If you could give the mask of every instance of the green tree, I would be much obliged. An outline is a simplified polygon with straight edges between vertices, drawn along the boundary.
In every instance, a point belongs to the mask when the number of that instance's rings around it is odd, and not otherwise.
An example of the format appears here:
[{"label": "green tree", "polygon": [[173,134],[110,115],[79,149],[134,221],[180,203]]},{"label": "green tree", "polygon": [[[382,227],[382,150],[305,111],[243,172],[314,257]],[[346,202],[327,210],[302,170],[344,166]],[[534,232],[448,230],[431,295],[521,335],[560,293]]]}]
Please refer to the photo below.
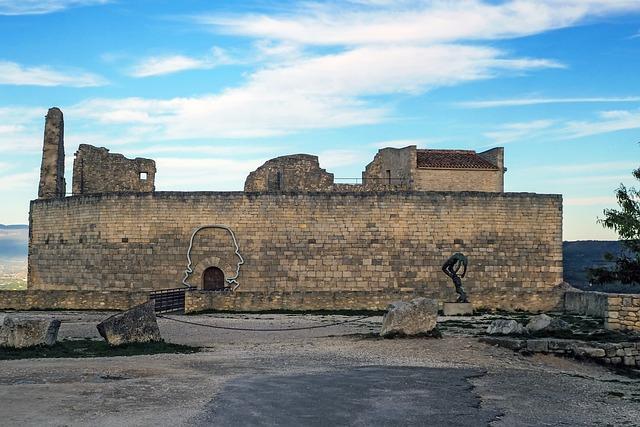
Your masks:
[{"label": "green tree", "polygon": [[[627,188],[622,183],[616,191],[619,209],[604,209],[605,217],[598,219],[598,223],[605,227],[616,231],[625,249],[617,258],[611,254],[605,254],[605,260],[615,263],[610,269],[605,267],[588,269],[588,275],[591,282],[597,284],[618,282],[625,284],[640,283],[640,190],[633,187]],[[634,177],[640,181],[640,168],[633,171]]]}]

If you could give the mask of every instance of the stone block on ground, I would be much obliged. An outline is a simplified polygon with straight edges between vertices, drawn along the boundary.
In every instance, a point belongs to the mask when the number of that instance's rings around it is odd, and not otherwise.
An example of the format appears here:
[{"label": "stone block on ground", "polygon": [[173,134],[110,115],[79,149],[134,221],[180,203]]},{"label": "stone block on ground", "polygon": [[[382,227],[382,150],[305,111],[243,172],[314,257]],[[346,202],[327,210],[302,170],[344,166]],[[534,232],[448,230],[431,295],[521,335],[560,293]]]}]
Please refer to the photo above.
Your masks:
[{"label": "stone block on ground", "polygon": [[563,320],[558,318],[554,318],[549,316],[545,314],[539,314],[541,315],[534,316],[530,318],[526,328],[529,332],[548,331],[567,331],[571,329],[569,324]]},{"label": "stone block on ground", "polygon": [[380,335],[384,337],[407,336],[439,336],[437,329],[437,323],[438,305],[437,300],[424,298],[417,298],[409,302],[396,301],[390,304],[387,312],[384,316]]},{"label": "stone block on ground", "polygon": [[490,335],[504,335],[521,334],[525,333],[525,329],[521,324],[514,320],[501,319],[497,319],[492,322],[488,327],[486,332]]},{"label": "stone block on ground", "polygon": [[155,302],[152,300],[136,306],[126,311],[111,316],[101,322],[97,326],[98,331],[108,344],[112,346],[116,346],[131,343],[136,343],[157,342],[162,341],[155,313]]},{"label": "stone block on ground", "polygon": [[24,348],[41,345],[53,346],[56,342],[61,321],[51,318],[33,318],[22,316],[4,315],[0,317],[0,347],[19,348]]},{"label": "stone block on ground", "polygon": [[443,303],[443,315],[447,316],[473,315],[473,307],[471,303]]}]

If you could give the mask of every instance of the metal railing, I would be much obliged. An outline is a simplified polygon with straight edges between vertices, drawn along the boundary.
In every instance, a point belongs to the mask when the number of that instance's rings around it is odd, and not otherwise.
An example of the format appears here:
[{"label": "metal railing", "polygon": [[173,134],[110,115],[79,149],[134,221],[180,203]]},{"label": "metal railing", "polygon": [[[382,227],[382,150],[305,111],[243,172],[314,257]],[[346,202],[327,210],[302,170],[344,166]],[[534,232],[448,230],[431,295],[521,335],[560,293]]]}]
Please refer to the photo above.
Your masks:
[{"label": "metal railing", "polygon": [[334,178],[334,183],[339,184],[367,184],[368,181],[370,181],[374,184],[379,185],[404,185],[409,181],[405,178],[398,178],[372,177],[362,178],[342,177]]},{"label": "metal railing", "polygon": [[175,288],[171,289],[163,289],[149,292],[149,299],[155,301],[155,313],[163,313],[179,311],[184,311],[185,307],[185,294],[186,288]]}]

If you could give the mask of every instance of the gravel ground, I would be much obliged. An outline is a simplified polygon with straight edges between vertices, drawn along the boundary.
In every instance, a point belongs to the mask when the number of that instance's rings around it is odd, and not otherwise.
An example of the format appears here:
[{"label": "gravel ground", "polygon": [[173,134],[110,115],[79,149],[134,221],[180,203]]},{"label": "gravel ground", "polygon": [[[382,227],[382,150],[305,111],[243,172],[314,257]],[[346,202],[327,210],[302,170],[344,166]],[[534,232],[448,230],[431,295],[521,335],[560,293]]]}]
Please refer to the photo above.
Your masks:
[{"label": "gravel ground", "polygon": [[[484,345],[460,329],[446,331],[444,339],[418,339],[384,340],[373,335],[380,327],[381,317],[369,317],[346,324],[324,328],[282,332],[256,332],[234,331],[182,324],[165,318],[158,320],[165,341],[204,347],[201,353],[85,359],[41,359],[0,361],[0,425],[191,425],[195,423],[223,425],[245,424],[246,418],[233,418],[233,411],[249,411],[266,425],[286,425],[294,414],[308,414],[307,425],[329,425],[335,412],[324,390],[328,384],[343,384],[330,390],[334,399],[354,402],[354,417],[369,407],[394,409],[394,399],[387,398],[391,392],[413,400],[426,412],[408,414],[405,420],[397,413],[386,425],[490,425],[494,426],[545,425],[640,425],[640,382],[620,375],[596,365],[545,355],[526,357],[502,348]],[[168,317],[217,326],[248,328],[286,328],[324,325],[355,319],[346,316],[218,314]],[[95,325],[110,313],[100,312],[38,312],[31,315],[56,317],[62,320],[60,338],[98,337]],[[366,405],[361,402],[372,376],[389,385],[386,389],[368,396]],[[270,399],[290,399],[297,410],[279,415]],[[460,402],[466,402],[466,424],[458,421],[460,403],[450,398],[453,387],[460,387]],[[427,415],[440,408],[451,410],[452,417],[445,424]],[[396,379],[403,368],[413,380],[402,383]],[[356,425],[364,418],[370,426],[372,418],[361,417],[342,422]],[[418,392],[431,385],[434,389],[427,396]],[[409,369],[429,368],[419,375]],[[308,394],[309,399],[298,399],[301,391]],[[229,407],[223,415],[215,409]],[[276,391],[267,393],[266,383]],[[366,368],[366,377],[356,374]],[[239,400],[248,404],[233,406]]]}]

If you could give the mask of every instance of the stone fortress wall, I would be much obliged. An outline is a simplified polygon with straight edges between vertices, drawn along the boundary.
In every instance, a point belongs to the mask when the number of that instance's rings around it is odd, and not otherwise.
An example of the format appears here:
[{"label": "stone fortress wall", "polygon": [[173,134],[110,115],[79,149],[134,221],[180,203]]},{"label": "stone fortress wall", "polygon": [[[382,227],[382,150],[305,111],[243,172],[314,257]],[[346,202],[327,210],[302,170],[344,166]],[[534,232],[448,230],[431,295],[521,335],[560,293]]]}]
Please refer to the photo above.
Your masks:
[{"label": "stone fortress wall", "polygon": [[[320,168],[317,157],[303,154],[273,158],[248,176],[244,192],[154,192],[155,163],[148,159],[129,159],[104,149],[81,144],[74,163],[73,197],[64,197],[62,112],[54,107],[47,116],[41,180],[49,190],[31,202],[28,283],[29,291],[41,291],[126,292],[133,293],[180,287],[186,267],[190,269],[186,282],[200,290],[191,296],[192,306],[282,308],[333,308],[346,305],[354,309],[378,307],[398,296],[430,296],[443,301],[455,301],[455,291],[440,265],[454,252],[464,252],[471,260],[464,286],[476,307],[537,310],[551,309],[562,304],[562,196],[502,192],[503,148],[478,153],[468,150],[418,150],[415,146],[381,149],[364,171],[361,185],[335,184],[333,175]],[[240,267],[237,291],[214,297],[202,289],[225,289]],[[431,173],[438,177],[427,186],[419,176]],[[448,169],[448,181],[438,174]],[[235,252],[234,232],[240,255]],[[454,182],[456,191],[446,191]],[[187,265],[187,251],[192,264]]]},{"label": "stone fortress wall", "polygon": [[[235,232],[245,264],[241,266],[238,292],[262,292],[411,291],[445,300],[455,300],[453,286],[440,269],[443,261],[457,250],[469,255],[470,265],[465,284],[471,300],[478,305],[496,308],[549,307],[559,304],[561,295],[555,293],[562,280],[561,196],[518,193],[443,193],[427,192],[270,194],[237,192],[207,193],[157,192],[110,194],[33,201],[31,205],[31,236],[29,252],[29,289],[136,291],[179,287],[185,267],[189,240],[196,227],[208,224],[225,224]],[[194,271],[201,272],[209,266],[219,267],[229,277],[238,263],[229,234],[219,229],[209,229],[195,237],[192,253]],[[202,277],[194,273],[188,282],[201,288]]]}]

